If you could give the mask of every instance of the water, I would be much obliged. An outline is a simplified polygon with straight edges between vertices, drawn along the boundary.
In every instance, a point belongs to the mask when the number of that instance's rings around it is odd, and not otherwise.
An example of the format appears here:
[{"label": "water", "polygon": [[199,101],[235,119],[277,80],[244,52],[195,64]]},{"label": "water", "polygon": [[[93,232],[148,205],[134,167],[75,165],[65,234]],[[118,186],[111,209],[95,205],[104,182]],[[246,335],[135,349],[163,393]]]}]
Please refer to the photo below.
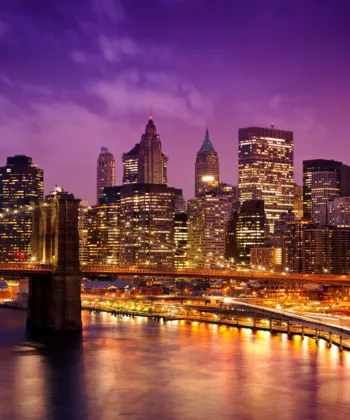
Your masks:
[{"label": "water", "polygon": [[205,324],[176,322],[162,324],[143,318],[117,318],[107,314],[83,313],[84,331],[81,339],[63,338],[34,347],[19,346],[25,339],[23,328],[25,320],[25,312],[0,308],[0,419],[20,420],[24,419],[67,420],[91,419],[108,420],[120,419],[145,420],[261,419],[302,420],[349,419],[350,399],[350,354],[335,347],[328,349],[323,341],[316,345],[312,339],[298,337],[288,340],[286,335],[271,335],[267,333]]}]

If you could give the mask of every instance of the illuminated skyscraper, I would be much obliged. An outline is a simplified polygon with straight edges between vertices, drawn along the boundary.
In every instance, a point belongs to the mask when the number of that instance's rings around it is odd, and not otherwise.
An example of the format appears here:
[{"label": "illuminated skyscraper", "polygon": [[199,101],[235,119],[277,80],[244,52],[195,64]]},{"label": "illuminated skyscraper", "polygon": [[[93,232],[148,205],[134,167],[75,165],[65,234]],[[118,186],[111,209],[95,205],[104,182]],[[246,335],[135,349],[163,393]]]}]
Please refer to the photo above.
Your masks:
[{"label": "illuminated skyscraper", "polygon": [[350,197],[335,197],[328,202],[328,224],[331,225],[344,228],[350,228]]},{"label": "illuminated skyscraper", "polygon": [[271,128],[248,127],[239,130],[239,195],[241,203],[247,200],[263,200],[270,232],[273,232],[274,222],[279,219],[280,214],[293,210],[294,192],[294,172],[293,155],[294,145],[292,132]]},{"label": "illuminated skyscraper", "polygon": [[232,203],[227,195],[206,194],[188,201],[188,252],[189,266],[197,268],[218,268],[224,264],[226,245],[228,222],[232,209]]},{"label": "illuminated skyscraper", "polygon": [[175,213],[174,226],[174,237],[175,245],[174,264],[175,268],[182,268],[186,267],[187,258],[188,242],[188,216],[186,212]]},{"label": "illuminated skyscraper", "polygon": [[301,220],[303,217],[303,186],[300,186],[296,184],[294,186],[294,205],[293,212],[295,216],[296,220]]},{"label": "illuminated skyscraper", "polygon": [[124,153],[122,158],[123,162],[123,185],[129,184],[133,184],[138,182],[138,171],[139,151],[140,145],[138,142],[128,153]]},{"label": "illuminated skyscraper", "polygon": [[113,154],[108,151],[108,148],[102,147],[101,152],[98,158],[97,163],[97,204],[99,204],[100,199],[102,199],[104,195],[104,187],[110,187],[115,185],[115,160]]},{"label": "illuminated skyscraper", "polygon": [[121,266],[130,266],[168,268],[174,267],[174,225],[175,203],[175,189],[164,185],[146,184],[133,184],[122,187],[120,197],[119,228],[120,236],[119,261]]},{"label": "illuminated skyscraper", "polygon": [[197,154],[195,166],[195,195],[196,197],[204,193],[213,187],[217,186],[219,182],[219,162],[218,155],[213,146],[210,140],[208,130],[207,128],[205,138],[201,147]]},{"label": "illuminated skyscraper", "polygon": [[145,133],[142,135],[139,147],[138,170],[138,183],[143,184],[167,184],[167,164],[168,158],[162,152],[160,136],[156,133],[156,128],[151,115],[145,129]]},{"label": "illuminated skyscraper", "polygon": [[[1,213],[5,213],[5,217],[0,219],[0,239],[1,243],[0,252],[0,261],[20,261],[27,260],[31,254],[31,239],[32,225],[31,212],[23,210],[23,206],[42,201],[44,196],[43,175],[43,170],[39,168],[32,162],[32,158],[21,155],[7,158],[7,165],[0,168],[0,209]],[[19,213],[6,216],[6,210],[12,210]]]},{"label": "illuminated skyscraper", "polygon": [[328,204],[328,200],[340,195],[340,187],[339,176],[336,171],[321,171],[319,172],[313,172],[311,180],[311,189],[312,211],[312,223],[326,225],[327,223]]}]

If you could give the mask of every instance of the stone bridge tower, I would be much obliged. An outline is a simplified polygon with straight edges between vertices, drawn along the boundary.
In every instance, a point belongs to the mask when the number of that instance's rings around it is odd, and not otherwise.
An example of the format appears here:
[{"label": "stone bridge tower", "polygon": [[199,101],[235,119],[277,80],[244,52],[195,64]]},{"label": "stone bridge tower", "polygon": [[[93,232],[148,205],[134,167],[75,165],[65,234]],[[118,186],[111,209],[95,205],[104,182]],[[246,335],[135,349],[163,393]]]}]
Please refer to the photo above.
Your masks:
[{"label": "stone bridge tower", "polygon": [[81,299],[80,295],[82,278],[80,270],[79,253],[78,214],[80,200],[74,198],[74,195],[58,189],[47,197],[47,201],[34,209],[32,223],[32,255],[38,262],[53,265],[53,274],[35,274],[29,281],[29,288],[27,326],[28,330],[45,329],[57,331],[72,330],[81,330],[82,326],[81,319]]}]

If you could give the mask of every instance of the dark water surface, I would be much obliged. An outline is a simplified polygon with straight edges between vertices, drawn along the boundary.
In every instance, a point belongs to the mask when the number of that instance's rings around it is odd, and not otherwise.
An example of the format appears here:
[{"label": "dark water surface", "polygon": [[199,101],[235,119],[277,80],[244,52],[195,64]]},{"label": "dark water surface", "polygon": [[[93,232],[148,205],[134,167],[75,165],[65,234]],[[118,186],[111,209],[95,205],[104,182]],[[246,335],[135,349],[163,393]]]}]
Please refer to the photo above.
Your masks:
[{"label": "dark water surface", "polygon": [[286,335],[271,335],[267,332],[253,332],[247,329],[228,328],[204,324],[175,322],[164,324],[154,322],[145,318],[119,318],[106,314],[83,313],[84,331],[80,339],[61,337],[38,348],[21,346],[26,340],[24,332],[25,312],[0,308],[0,420],[44,419],[53,420],[88,419],[105,420],[113,419],[154,420],[247,419],[316,420],[350,419],[350,352],[341,352],[334,346],[329,350],[321,340],[318,347],[312,339],[298,337],[288,340]]}]

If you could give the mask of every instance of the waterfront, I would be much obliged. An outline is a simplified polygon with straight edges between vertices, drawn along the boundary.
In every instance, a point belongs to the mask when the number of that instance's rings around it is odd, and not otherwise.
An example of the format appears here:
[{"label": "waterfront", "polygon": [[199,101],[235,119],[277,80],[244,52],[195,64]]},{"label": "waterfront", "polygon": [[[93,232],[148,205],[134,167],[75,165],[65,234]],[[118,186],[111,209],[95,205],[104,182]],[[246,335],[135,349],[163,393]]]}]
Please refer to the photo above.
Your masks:
[{"label": "waterfront", "polygon": [[169,322],[165,324],[142,318],[115,317],[106,313],[94,314],[83,312],[84,330],[82,340],[57,343],[52,347],[38,348],[19,346],[24,340],[25,312],[0,309],[0,354],[0,417],[17,420],[28,419],[158,419],[266,419],[346,419],[350,406],[348,399],[350,392],[350,355],[334,346],[330,350],[322,340],[316,345],[315,340],[295,336],[288,340],[287,335],[272,335],[268,332],[189,322]]}]

